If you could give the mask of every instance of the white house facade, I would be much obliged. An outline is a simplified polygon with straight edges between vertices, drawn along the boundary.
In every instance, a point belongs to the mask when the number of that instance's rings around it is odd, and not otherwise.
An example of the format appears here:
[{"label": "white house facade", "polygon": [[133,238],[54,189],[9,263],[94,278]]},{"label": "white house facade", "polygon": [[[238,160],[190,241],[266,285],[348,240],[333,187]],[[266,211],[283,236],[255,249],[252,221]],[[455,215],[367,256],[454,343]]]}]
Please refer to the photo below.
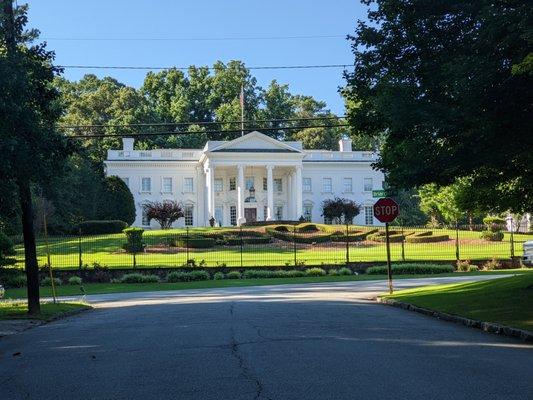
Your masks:
[{"label": "white house facade", "polygon": [[301,217],[313,222],[327,222],[321,215],[321,203],[326,199],[336,197],[348,198],[362,205],[362,211],[353,223],[360,225],[373,225],[379,223],[373,218],[372,207],[376,199],[372,199],[372,190],[382,189],[384,175],[370,166],[378,158],[376,153],[364,151],[352,151],[350,139],[342,139],[339,143],[339,151],[317,150],[303,150],[301,142],[279,141],[256,131],[230,141],[208,141],[203,149],[176,149],[134,150],[134,138],[124,138],[122,150],[109,150],[105,163],[107,176],[117,176],[123,179],[133,194],[137,211],[134,225],[149,228],[159,228],[155,221],[149,222],[143,214],[143,204],[150,201],[176,200],[182,204],[186,216],[175,223],[175,227],[190,226],[208,226],[212,216],[219,226],[239,225],[245,222],[279,220],[297,220]]}]

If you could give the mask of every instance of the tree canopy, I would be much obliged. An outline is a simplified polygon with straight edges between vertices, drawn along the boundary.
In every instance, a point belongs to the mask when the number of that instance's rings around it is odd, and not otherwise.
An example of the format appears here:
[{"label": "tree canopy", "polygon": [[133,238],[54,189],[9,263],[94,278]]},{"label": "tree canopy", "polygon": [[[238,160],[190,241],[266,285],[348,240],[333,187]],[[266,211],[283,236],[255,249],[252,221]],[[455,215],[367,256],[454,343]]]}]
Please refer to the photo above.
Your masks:
[{"label": "tree canopy", "polygon": [[346,75],[347,84],[344,90],[350,122],[356,131],[375,137],[384,136],[384,141],[377,166],[387,173],[389,183],[395,187],[409,188],[431,183],[443,186],[453,184],[457,178],[468,178],[462,201],[463,207],[485,212],[510,210],[518,212],[533,209],[533,137],[531,133],[532,119],[532,40],[533,10],[527,1],[486,1],[367,0],[368,22],[359,22],[351,40],[355,61],[355,71]]}]

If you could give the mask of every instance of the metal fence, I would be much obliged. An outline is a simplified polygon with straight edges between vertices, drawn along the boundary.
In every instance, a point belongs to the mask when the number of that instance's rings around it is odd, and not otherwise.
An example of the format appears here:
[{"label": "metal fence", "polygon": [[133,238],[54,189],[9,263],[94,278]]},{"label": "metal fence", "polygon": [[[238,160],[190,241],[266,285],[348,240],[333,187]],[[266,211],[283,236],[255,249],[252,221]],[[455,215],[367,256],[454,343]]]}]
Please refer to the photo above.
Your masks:
[{"label": "metal fence", "polygon": [[[125,251],[127,240],[124,234],[64,236],[50,236],[46,242],[42,237],[38,241],[38,259],[40,267],[49,264],[54,268],[74,269],[101,266],[117,268],[185,267],[189,266],[218,267],[301,266],[340,265],[362,262],[386,262],[386,250],[383,227],[333,226],[325,230],[307,231],[296,226],[285,226],[284,229],[271,227],[195,229],[158,231],[146,231],[143,236],[144,247],[137,251]],[[503,241],[488,241],[481,238],[480,232],[469,227],[459,227],[434,229],[423,227],[391,227],[391,256],[393,261],[436,261],[508,259],[515,256],[521,256],[524,242],[533,239],[533,234],[504,233]],[[17,266],[23,267],[24,256],[22,244],[17,246]]]}]

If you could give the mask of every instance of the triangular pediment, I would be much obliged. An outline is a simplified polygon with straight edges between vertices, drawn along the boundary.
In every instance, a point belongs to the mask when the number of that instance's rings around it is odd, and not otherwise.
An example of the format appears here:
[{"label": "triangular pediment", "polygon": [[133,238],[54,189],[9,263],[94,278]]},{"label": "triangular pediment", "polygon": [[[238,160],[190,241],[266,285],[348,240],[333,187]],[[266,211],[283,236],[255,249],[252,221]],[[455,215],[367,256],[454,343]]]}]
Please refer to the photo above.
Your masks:
[{"label": "triangular pediment", "polygon": [[253,131],[239,138],[224,143],[212,149],[213,152],[282,152],[299,153],[302,151],[286,143],[275,139],[257,131]]}]

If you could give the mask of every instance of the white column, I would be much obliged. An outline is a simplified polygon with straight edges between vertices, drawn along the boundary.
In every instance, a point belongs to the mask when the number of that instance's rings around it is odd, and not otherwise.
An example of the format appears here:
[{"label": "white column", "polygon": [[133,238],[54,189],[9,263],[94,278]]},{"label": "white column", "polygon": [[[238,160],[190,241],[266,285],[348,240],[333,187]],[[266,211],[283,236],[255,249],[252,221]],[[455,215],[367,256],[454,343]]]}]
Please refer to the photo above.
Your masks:
[{"label": "white column", "polygon": [[294,208],[293,201],[293,189],[292,191],[293,180],[292,173],[288,173],[287,176],[287,208],[286,212],[287,218],[288,220],[292,220],[294,219],[293,212]]},{"label": "white column", "polygon": [[295,185],[293,186],[295,190],[294,198],[295,200],[295,219],[299,219],[302,215],[303,211],[302,212],[303,207],[302,190],[302,166],[296,166],[295,173]]},{"label": "white column", "polygon": [[240,225],[245,222],[244,213],[244,193],[245,189],[244,176],[244,165],[237,165],[238,172],[237,181],[237,224]]},{"label": "white column", "polygon": [[[207,197],[207,201],[208,213],[207,217],[208,220],[214,217],[214,175],[215,171],[213,166],[209,166],[206,171],[206,175]],[[209,220],[208,223],[209,226]]]},{"label": "white column", "polygon": [[272,165],[268,165],[266,166],[267,174],[267,221],[270,221],[274,219],[273,216],[273,167]]}]

